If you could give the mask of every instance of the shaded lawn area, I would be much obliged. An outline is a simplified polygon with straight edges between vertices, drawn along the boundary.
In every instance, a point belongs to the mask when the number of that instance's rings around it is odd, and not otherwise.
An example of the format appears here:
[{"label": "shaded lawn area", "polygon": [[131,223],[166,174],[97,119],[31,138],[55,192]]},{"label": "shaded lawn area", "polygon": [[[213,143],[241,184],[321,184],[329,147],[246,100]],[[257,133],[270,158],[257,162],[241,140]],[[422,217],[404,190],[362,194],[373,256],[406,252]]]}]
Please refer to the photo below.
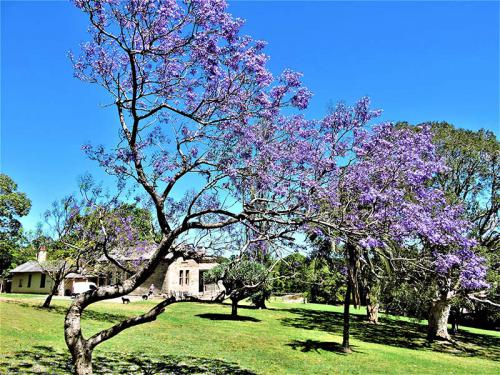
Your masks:
[{"label": "shaded lawn area", "polygon": [[[457,345],[427,344],[425,340],[425,326],[409,320],[383,316],[379,326],[364,323],[361,310],[353,315],[352,334],[353,355],[346,355],[340,352],[342,315],[340,307],[309,304],[305,305],[272,302],[269,310],[239,309],[240,318],[230,319],[230,306],[193,303],[180,303],[171,306],[154,322],[131,328],[97,348],[94,355],[95,373],[134,374],[334,374],[340,373],[351,374],[427,374],[442,373],[465,374],[500,374],[500,333],[474,329],[461,330]],[[3,295],[0,299],[0,373],[49,373],[62,374],[70,372],[70,363],[64,342],[63,329],[64,312],[69,302],[56,300],[50,312],[39,308],[44,298]],[[113,324],[121,319],[147,311],[155,302],[141,301],[126,305],[104,302],[93,305],[84,313],[83,326],[86,337]]]},{"label": "shaded lawn area", "polygon": [[[450,343],[441,341],[428,342],[426,338],[427,334],[426,322],[416,322],[410,319],[400,318],[382,314],[377,325],[367,323],[364,315],[352,314],[350,331],[352,336],[361,341],[417,350],[424,350],[448,353],[458,356],[477,357],[500,361],[500,336],[498,332],[475,329],[467,327],[460,329],[458,333],[452,336],[454,342]],[[285,310],[293,314],[293,316],[282,319],[284,325],[292,327],[330,332],[334,334],[342,332],[343,322],[343,314],[339,311],[325,311],[301,308],[289,308]],[[315,350],[314,342],[310,341],[303,344],[303,351]],[[291,345],[296,348],[301,346],[301,342],[296,342]],[[320,348],[323,343],[317,343]]]}]

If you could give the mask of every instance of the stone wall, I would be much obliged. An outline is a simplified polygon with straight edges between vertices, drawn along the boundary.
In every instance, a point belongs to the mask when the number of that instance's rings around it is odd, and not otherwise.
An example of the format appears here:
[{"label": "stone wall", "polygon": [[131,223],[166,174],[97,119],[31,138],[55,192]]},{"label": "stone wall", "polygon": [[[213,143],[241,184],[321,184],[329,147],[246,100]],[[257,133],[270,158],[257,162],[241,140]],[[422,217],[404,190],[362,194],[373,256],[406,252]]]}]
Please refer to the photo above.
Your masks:
[{"label": "stone wall", "polygon": [[[147,294],[152,283],[155,287],[154,295],[165,294],[188,294],[194,296],[203,297],[203,295],[210,295],[216,293],[220,293],[220,288],[216,285],[203,285],[200,292],[200,279],[201,271],[205,271],[215,267],[217,263],[210,261],[202,261],[198,263],[192,259],[186,260],[179,258],[168,267],[165,261],[162,260],[152,275],[131,294],[134,295],[142,295]],[[179,277],[182,270],[182,283]]]},{"label": "stone wall", "polygon": [[155,287],[154,294],[157,295],[163,293],[163,286],[165,278],[167,271],[167,266],[166,262],[162,261],[157,267],[151,276],[132,293],[134,295],[143,295],[147,294],[152,283]]},{"label": "stone wall", "polygon": [[[205,271],[215,267],[218,263],[205,261],[198,263],[192,259],[186,260],[179,258],[173,263],[172,263],[167,272],[163,286],[163,292],[168,294],[175,293],[186,293],[195,296],[201,296],[208,289],[214,289],[212,288],[208,288],[202,284],[200,289],[200,281],[201,271]],[[181,270],[182,272],[182,282],[181,279]],[[185,276],[188,272],[188,277]]]}]

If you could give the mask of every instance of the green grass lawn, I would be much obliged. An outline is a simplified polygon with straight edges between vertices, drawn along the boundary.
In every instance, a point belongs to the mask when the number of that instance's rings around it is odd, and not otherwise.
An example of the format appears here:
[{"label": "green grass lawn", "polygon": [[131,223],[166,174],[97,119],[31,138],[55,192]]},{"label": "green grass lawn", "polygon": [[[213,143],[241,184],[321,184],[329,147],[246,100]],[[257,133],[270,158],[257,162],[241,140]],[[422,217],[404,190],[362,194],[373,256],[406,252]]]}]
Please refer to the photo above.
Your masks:
[{"label": "green grass lawn", "polygon": [[[225,305],[189,303],[179,303],[171,306],[154,322],[131,328],[98,347],[94,353],[94,369],[96,373],[128,374],[133,373],[192,374],[200,373],[221,374],[428,374],[500,374],[500,333],[475,329],[462,328],[455,345],[438,343],[430,345],[425,341],[425,325],[407,320],[383,315],[378,326],[363,322],[363,310],[353,311],[352,324],[352,342],[354,353],[348,355],[341,353],[342,317],[340,307],[310,304],[306,305],[276,302],[270,302],[268,311],[240,307],[240,320],[230,320],[230,307]],[[39,308],[44,297],[13,295],[1,295],[0,300],[0,372],[5,374],[18,373],[47,373],[56,374],[69,372],[70,364],[63,336],[63,320],[68,301],[55,300],[53,309],[47,311]],[[142,301],[126,305],[102,302],[94,305],[84,314],[83,327],[87,336],[126,317],[144,312],[155,303],[150,301]]]}]

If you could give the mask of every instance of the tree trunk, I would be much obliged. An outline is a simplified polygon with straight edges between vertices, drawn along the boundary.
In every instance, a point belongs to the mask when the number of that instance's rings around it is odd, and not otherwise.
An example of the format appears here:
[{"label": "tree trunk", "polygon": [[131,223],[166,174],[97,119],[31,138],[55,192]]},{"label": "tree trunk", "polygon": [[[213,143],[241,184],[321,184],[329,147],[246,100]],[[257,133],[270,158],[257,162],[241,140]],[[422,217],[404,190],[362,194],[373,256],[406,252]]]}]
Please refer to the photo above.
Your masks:
[{"label": "tree trunk", "polygon": [[92,362],[92,351],[87,349],[88,350],[83,350],[75,357],[74,358],[75,369],[74,370],[76,375],[92,375],[93,371]]},{"label": "tree trunk", "polygon": [[347,287],[344,301],[343,324],[343,337],[342,348],[343,352],[347,353],[351,353],[352,351],[350,347],[349,341],[350,335],[350,316],[349,311],[351,296],[351,282],[348,276]]},{"label": "tree trunk", "polygon": [[456,319],[453,319],[452,322],[452,334],[455,335],[458,333],[458,323]]},{"label": "tree trunk", "polygon": [[[145,267],[119,285],[103,286],[91,291],[79,294],[73,301],[66,314],[64,325],[65,340],[68,348],[72,356],[75,374],[80,375],[92,375],[92,352],[95,347],[108,340],[125,330],[131,327],[155,320],[165,309],[165,307],[177,301],[175,297],[171,297],[162,301],[146,313],[123,320],[109,328],[103,330],[86,339],[83,336],[81,328],[81,316],[85,308],[90,305],[100,301],[123,296],[128,294],[135,290],[140,285],[146,281],[156,268],[161,259],[164,259],[168,249],[171,247],[175,237],[168,237],[163,239],[159,245],[158,253],[155,257],[148,261]],[[180,256],[174,256],[168,260],[167,267],[179,257]]]},{"label": "tree trunk", "polygon": [[366,282],[366,296],[367,318],[368,322],[374,324],[378,324],[379,302],[380,286],[377,281],[370,280]]},{"label": "tree trunk", "polygon": [[92,375],[93,372],[92,367],[92,350],[85,339],[83,337],[81,329],[81,320],[80,320],[83,309],[79,301],[75,300],[67,312],[65,319],[65,337],[66,343],[72,355],[74,367],[74,373],[77,375]]},{"label": "tree trunk", "polygon": [[43,305],[42,304],[42,308],[49,308],[51,303],[52,297],[55,295],[57,295],[60,284],[60,281],[55,281],[52,289],[50,294],[47,297]]},{"label": "tree trunk", "polygon": [[[81,329],[81,315],[85,307],[91,303],[92,296],[86,293],[78,295],[70,307],[66,315],[65,322],[65,337],[66,343],[72,355],[76,375],[87,375],[92,374],[92,352],[95,347],[117,335],[124,330],[137,325],[156,320],[157,316],[165,311],[165,307],[177,301],[174,296],[162,301],[147,312],[139,316],[135,316],[122,321],[109,328],[103,330],[86,339],[83,337]],[[200,302],[202,300],[196,299],[188,299],[192,301]],[[123,295],[126,293],[119,293]]]},{"label": "tree trunk", "polygon": [[456,335],[458,332],[458,327],[460,315],[460,309],[456,307],[452,307],[450,310],[449,321],[451,322],[452,328],[452,335]]},{"label": "tree trunk", "polygon": [[432,341],[432,340],[437,339],[446,340],[450,340],[450,338],[447,327],[450,310],[450,305],[448,301],[444,300],[433,301],[433,303],[430,310],[428,322],[428,339]]},{"label": "tree trunk", "polygon": [[355,246],[351,243],[347,242],[346,247],[346,252],[347,270],[348,268],[347,277],[347,285],[344,302],[343,325],[343,337],[342,348],[343,352],[348,353],[352,352],[349,341],[350,335],[350,317],[349,310],[351,302],[351,298],[353,291],[355,281],[357,276],[356,275],[356,250]]},{"label": "tree trunk", "polygon": [[52,293],[48,295],[42,306],[42,308],[49,308],[50,306],[50,305],[52,298],[53,294]]},{"label": "tree trunk", "polygon": [[267,309],[265,302],[266,300],[265,294],[262,291],[259,296],[255,301],[255,306],[260,309]]},{"label": "tree trunk", "polygon": [[310,302],[313,303],[317,303],[318,299],[317,297],[318,295],[318,286],[315,284],[313,284],[311,288]]},{"label": "tree trunk", "polygon": [[368,302],[367,307],[367,318],[370,323],[374,324],[378,324],[378,320],[379,304],[377,303],[373,303]]},{"label": "tree trunk", "polygon": [[231,316],[236,317],[237,315],[237,313],[238,301],[234,299],[231,299],[232,303]]}]

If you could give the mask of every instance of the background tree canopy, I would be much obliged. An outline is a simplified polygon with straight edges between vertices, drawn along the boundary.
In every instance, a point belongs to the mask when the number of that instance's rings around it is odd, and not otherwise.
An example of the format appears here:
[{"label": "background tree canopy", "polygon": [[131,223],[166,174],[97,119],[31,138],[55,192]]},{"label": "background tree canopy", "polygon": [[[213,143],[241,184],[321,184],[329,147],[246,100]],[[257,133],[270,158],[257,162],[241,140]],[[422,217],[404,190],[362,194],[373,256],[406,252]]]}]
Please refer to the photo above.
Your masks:
[{"label": "background tree canopy", "polygon": [[31,202],[25,193],[19,192],[17,184],[8,176],[4,174],[0,174],[0,274],[4,274],[4,272],[12,266],[24,262],[29,255],[20,248],[22,237],[22,227],[19,218],[28,214],[31,208]]}]

